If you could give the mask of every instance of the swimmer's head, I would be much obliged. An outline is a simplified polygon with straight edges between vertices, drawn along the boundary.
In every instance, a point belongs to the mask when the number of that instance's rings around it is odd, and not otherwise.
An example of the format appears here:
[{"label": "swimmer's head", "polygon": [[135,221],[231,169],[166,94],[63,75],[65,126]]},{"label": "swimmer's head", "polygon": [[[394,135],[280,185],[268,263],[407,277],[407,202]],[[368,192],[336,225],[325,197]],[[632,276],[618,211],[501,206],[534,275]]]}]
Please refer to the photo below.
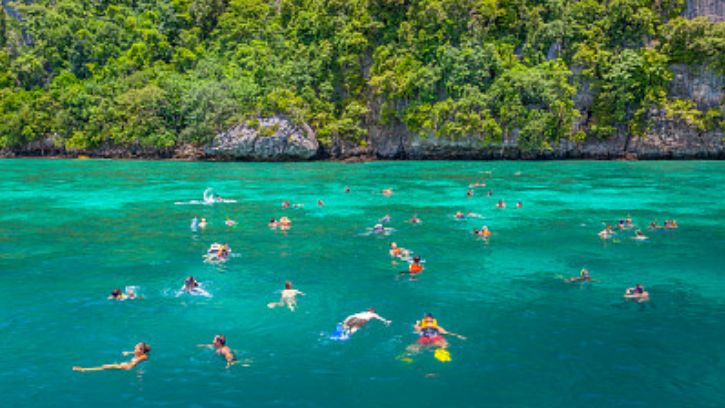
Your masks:
[{"label": "swimmer's head", "polygon": [[143,352],[141,353],[145,354],[149,353],[151,349],[149,345],[148,344],[143,342],[140,342],[136,344],[135,349],[134,351],[139,352]]},{"label": "swimmer's head", "polygon": [[120,297],[122,293],[120,289],[118,287],[111,292],[111,296],[114,298]]},{"label": "swimmer's head", "polygon": [[368,312],[375,313],[376,313],[376,310],[374,308],[370,308],[369,307]]},{"label": "swimmer's head", "polygon": [[397,243],[393,242],[390,243],[390,248],[394,249],[397,248]]},{"label": "swimmer's head", "polygon": [[413,258],[414,263],[415,262],[419,262],[420,261],[420,257],[417,255],[416,254]]},{"label": "swimmer's head", "polygon": [[225,346],[226,342],[225,336],[223,335],[216,335],[213,340],[213,343],[216,345]]},{"label": "swimmer's head", "polygon": [[197,284],[197,283],[196,279],[193,276],[189,276],[185,281],[185,285],[189,286],[193,286]]},{"label": "swimmer's head", "polygon": [[287,280],[285,283],[285,289],[292,289],[292,285],[291,281]]}]

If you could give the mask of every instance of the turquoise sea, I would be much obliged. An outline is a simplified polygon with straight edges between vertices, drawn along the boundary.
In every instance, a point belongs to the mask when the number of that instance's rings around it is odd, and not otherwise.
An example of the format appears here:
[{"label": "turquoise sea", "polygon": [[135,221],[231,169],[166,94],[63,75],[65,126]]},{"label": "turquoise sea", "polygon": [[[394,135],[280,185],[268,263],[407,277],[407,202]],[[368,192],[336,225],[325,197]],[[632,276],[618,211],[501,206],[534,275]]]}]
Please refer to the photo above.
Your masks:
[{"label": "turquoise sea", "polygon": [[[725,403],[725,162],[375,162],[362,164],[322,163],[240,163],[11,159],[0,161],[0,389],[3,406],[226,407],[722,407]],[[416,338],[411,326],[427,312],[433,313],[444,328],[467,336],[467,341],[449,337],[452,362],[442,363],[426,351],[405,362],[398,358]],[[679,229],[642,230],[650,239],[635,241],[631,230],[605,242],[596,235],[606,223],[615,223],[630,214],[638,226],[676,218]],[[338,320],[370,307],[393,323],[388,327],[374,320],[345,343],[328,340]],[[131,371],[72,372],[73,365],[91,366],[128,360],[120,355],[140,340],[151,344],[150,359]],[[391,240],[425,258],[425,270],[415,282],[398,273],[407,265],[392,263],[387,251]],[[221,358],[195,345],[210,342],[214,334],[222,334],[243,363],[226,369]],[[295,312],[265,306],[276,299],[287,278],[304,293]],[[202,256],[213,242],[228,242],[234,255],[223,265],[204,264]],[[176,295],[187,275],[196,276],[213,297]],[[175,205],[182,201],[199,200],[207,187],[236,202],[212,205]],[[120,302],[105,299],[113,288],[135,285],[145,299]],[[637,283],[643,283],[652,296],[649,303],[624,302],[623,290]],[[390,214],[391,236],[364,234],[385,214]],[[583,285],[562,282],[586,266],[597,281]],[[293,221],[287,233],[267,228],[267,220],[285,215]],[[194,216],[208,219],[206,230],[192,233],[189,224]],[[487,243],[470,232],[485,224],[493,235]],[[454,220],[455,211],[480,213],[483,219]],[[467,185],[477,182],[488,183],[467,198]],[[417,225],[404,222],[415,212],[424,222]],[[300,208],[282,209],[281,201],[305,204]],[[227,216],[239,223],[233,229],[223,224]],[[507,201],[507,209],[494,208],[499,198]],[[389,198],[379,193],[383,188],[395,189]]]}]

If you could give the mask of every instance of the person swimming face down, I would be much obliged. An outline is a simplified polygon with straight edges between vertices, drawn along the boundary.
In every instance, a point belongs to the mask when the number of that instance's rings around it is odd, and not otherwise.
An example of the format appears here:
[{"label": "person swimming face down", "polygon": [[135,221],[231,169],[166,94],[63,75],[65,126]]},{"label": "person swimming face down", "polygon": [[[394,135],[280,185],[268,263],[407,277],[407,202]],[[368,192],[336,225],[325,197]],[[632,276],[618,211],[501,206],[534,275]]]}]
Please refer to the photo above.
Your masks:
[{"label": "person swimming face down", "polygon": [[188,276],[190,277],[187,277],[184,283],[183,290],[186,291],[191,291],[199,287],[199,283],[198,282],[193,276]]}]

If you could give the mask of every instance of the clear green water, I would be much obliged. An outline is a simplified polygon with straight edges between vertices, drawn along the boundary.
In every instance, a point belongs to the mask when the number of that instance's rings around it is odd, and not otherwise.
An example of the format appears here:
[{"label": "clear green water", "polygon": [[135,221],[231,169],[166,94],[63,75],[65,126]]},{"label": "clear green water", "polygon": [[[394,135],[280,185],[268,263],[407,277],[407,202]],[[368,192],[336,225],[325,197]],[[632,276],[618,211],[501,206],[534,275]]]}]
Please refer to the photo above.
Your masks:
[{"label": "clear green water", "polygon": [[[722,406],[725,402],[725,280],[723,275],[725,256],[725,162],[382,162],[354,165],[334,163],[287,164],[37,160],[1,160],[0,165],[0,354],[0,392],[4,406],[211,406],[326,407],[491,406],[522,407],[628,406],[639,407]],[[452,362],[443,364],[424,352],[408,364],[395,359],[415,338],[411,324],[430,310],[447,329],[468,335],[468,341],[451,339]],[[603,221],[614,222],[630,213],[638,225],[676,217],[681,228],[670,232],[648,232],[649,241],[602,242],[597,236]],[[123,361],[120,353],[143,340],[152,345],[151,359],[132,372],[74,373],[70,367]],[[394,323],[388,328],[374,321],[344,344],[326,340],[338,320],[371,306]],[[399,277],[386,252],[391,239],[425,257],[426,270],[415,283]],[[194,346],[223,332],[239,357],[251,361],[251,366],[226,369],[220,358]],[[307,293],[296,312],[267,308],[286,278]],[[213,241],[228,242],[238,255],[222,267],[202,263],[201,256]],[[199,199],[206,186],[239,203],[207,207],[174,205],[175,201]],[[174,296],[185,276],[192,274],[205,283],[213,298]],[[653,296],[649,304],[624,303],[621,296],[625,287],[642,281]],[[105,298],[113,287],[140,285],[144,301],[109,302]],[[359,235],[388,212],[397,231],[390,237]],[[573,275],[586,266],[600,282],[586,285],[562,283],[560,275]],[[294,225],[287,235],[266,228],[268,218],[288,214]],[[495,195],[489,199],[481,188],[474,197],[465,197],[467,184],[485,180]],[[484,214],[485,220],[457,222],[451,217],[457,209]],[[486,223],[494,233],[488,245],[473,236],[469,230]],[[211,224],[205,232],[193,234],[188,227],[193,216],[205,216]],[[283,199],[304,203],[304,209],[280,209]],[[421,226],[402,222],[414,212],[425,221]],[[226,215],[241,223],[235,230],[222,225]],[[392,198],[373,193],[385,187],[396,189]],[[509,209],[494,209],[498,198],[507,199]],[[516,200],[524,201],[524,209],[512,209]],[[317,198],[328,205],[317,209]]]}]

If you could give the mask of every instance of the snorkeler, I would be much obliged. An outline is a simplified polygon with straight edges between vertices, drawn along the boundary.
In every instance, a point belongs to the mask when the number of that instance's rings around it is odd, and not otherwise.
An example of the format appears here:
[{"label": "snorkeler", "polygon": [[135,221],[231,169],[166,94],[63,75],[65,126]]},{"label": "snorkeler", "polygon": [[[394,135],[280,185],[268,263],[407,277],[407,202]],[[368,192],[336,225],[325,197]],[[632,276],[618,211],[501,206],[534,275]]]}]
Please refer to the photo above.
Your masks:
[{"label": "snorkeler", "polygon": [[637,284],[634,288],[629,288],[625,291],[624,296],[625,299],[630,299],[635,300],[639,303],[644,302],[649,300],[649,293],[645,290],[641,284]]},{"label": "snorkeler", "polygon": [[455,333],[450,332],[439,326],[436,320],[431,313],[426,313],[422,320],[416,322],[414,329],[418,333],[419,337],[416,343],[409,346],[408,349],[409,352],[418,352],[423,347],[433,346],[445,349],[448,347],[448,342],[442,335],[451,335],[463,340],[467,339],[465,337]]},{"label": "snorkeler", "polygon": [[196,346],[201,347],[212,349],[215,349],[216,354],[222,356],[226,361],[226,367],[228,368],[236,362],[236,359],[230,348],[226,344],[226,340],[224,335],[216,335],[213,339],[212,344],[200,344]]},{"label": "snorkeler", "polygon": [[129,361],[124,363],[107,364],[97,367],[83,368],[85,367],[74,366],[72,369],[76,371],[84,372],[89,371],[101,371],[111,369],[129,370],[134,367],[139,363],[149,359],[148,354],[151,349],[149,345],[143,342],[138,342],[135,346],[132,352],[125,351],[121,354],[125,356],[133,354],[133,358]]},{"label": "snorkeler", "polygon": [[414,275],[415,275],[423,271],[424,269],[423,265],[421,264],[421,260],[419,256],[417,256],[417,255],[413,257],[412,261],[409,266],[408,270],[409,274]]},{"label": "snorkeler", "polygon": [[397,257],[402,259],[407,258],[410,256],[410,251],[407,249],[398,246],[395,242],[391,242],[390,244],[390,248],[389,253],[391,257]]},{"label": "snorkeler", "polygon": [[587,268],[582,268],[579,276],[572,277],[567,280],[567,282],[572,283],[570,282],[587,281],[592,281],[592,279],[590,275],[590,273]]},{"label": "snorkeler", "polygon": [[184,284],[181,289],[183,291],[191,293],[192,292],[198,289],[200,286],[199,282],[192,276],[188,276],[185,280]]},{"label": "snorkeler", "polygon": [[304,296],[305,294],[299,290],[293,289],[291,281],[287,280],[285,283],[285,289],[281,293],[281,297],[279,302],[268,303],[268,308],[275,308],[275,307],[287,305],[290,310],[293,311],[295,310],[297,304],[296,300],[296,296],[299,295]]},{"label": "snorkeler", "polygon": [[635,230],[635,235],[633,238],[633,239],[640,240],[647,240],[648,238],[649,237],[645,236],[641,230],[637,230],[636,232]]},{"label": "snorkeler", "polygon": [[385,319],[376,313],[375,308],[371,308],[366,311],[357,313],[349,316],[343,320],[343,330],[347,331],[351,335],[367,324],[371,319],[376,319],[381,321],[387,326],[391,324],[391,321]]},{"label": "snorkeler", "polygon": [[614,234],[614,232],[611,225],[607,225],[607,227],[603,230],[598,233],[598,236],[602,239],[606,239],[611,238]]},{"label": "snorkeler", "polygon": [[114,289],[108,297],[109,300],[114,300],[121,301],[129,299],[135,299],[140,298],[136,294],[133,287],[128,286],[130,287],[126,287],[126,293],[124,293],[118,288]]}]

